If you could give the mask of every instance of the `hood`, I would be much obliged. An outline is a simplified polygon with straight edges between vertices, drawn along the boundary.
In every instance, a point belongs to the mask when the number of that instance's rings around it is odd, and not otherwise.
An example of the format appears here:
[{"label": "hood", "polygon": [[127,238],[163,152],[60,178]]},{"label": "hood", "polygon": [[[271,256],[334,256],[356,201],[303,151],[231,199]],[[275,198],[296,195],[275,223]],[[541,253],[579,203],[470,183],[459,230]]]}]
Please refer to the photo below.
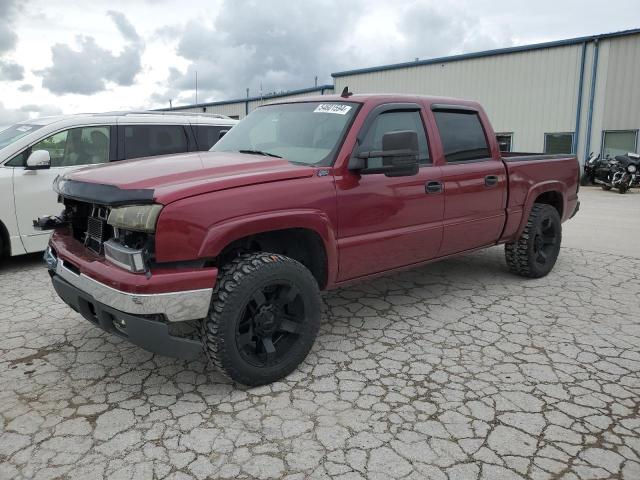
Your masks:
[{"label": "hood", "polygon": [[131,160],[85,168],[67,174],[63,179],[69,183],[97,184],[110,187],[109,191],[153,192],[153,201],[164,204],[183,198],[210,192],[255,184],[300,178],[311,177],[315,171],[314,167],[295,165],[283,159],[270,157],[232,152],[194,152],[156,157],[138,160]]}]

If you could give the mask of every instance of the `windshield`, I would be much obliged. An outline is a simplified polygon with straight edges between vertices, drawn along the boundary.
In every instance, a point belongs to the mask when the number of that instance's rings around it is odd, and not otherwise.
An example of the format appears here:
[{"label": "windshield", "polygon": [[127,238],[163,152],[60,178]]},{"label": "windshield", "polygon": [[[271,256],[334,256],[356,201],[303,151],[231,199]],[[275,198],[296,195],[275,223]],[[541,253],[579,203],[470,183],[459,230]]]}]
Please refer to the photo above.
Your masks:
[{"label": "windshield", "polygon": [[342,139],[357,109],[357,104],[348,102],[305,102],[301,103],[280,104],[261,107],[255,110],[227,133],[221,140],[212,147],[210,151],[238,152],[281,157],[294,163],[310,165],[326,165],[331,164]]},{"label": "windshield", "polygon": [[14,142],[28,134],[42,127],[42,125],[17,124],[6,128],[3,131],[0,127],[0,149]]}]

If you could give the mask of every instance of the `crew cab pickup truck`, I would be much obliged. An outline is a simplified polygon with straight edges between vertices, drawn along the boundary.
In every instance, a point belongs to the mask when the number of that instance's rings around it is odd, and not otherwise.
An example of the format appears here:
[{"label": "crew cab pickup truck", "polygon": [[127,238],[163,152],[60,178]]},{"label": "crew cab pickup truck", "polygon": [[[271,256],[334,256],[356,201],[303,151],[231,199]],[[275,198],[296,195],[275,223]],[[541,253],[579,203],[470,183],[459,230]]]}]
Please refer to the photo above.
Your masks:
[{"label": "crew cab pickup truck", "polygon": [[153,353],[194,359],[204,351],[212,363],[237,382],[253,386],[272,382],[292,372],[308,353],[319,329],[321,310],[320,291],[494,245],[505,244],[507,268],[525,277],[542,277],[550,272],[560,251],[561,224],[578,210],[579,164],[574,156],[519,154],[501,155],[491,126],[482,107],[477,102],[435,97],[386,95],[318,96],[260,107],[244,119],[208,151],[86,168],[59,177],[54,186],[65,208],[61,215],[38,220],[54,230],[45,256],[55,289],[62,299],[92,323]]}]

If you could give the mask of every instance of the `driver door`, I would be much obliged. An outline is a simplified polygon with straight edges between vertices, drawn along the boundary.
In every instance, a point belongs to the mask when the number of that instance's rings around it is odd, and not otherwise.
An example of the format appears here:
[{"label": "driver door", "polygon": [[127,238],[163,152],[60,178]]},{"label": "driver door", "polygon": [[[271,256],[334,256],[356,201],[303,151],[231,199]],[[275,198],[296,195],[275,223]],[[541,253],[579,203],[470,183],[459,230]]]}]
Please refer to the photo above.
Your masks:
[{"label": "driver door", "polygon": [[33,229],[33,220],[42,215],[58,215],[64,207],[57,203],[57,195],[52,189],[53,182],[57,176],[86,165],[109,162],[110,156],[110,140],[111,128],[107,126],[89,126],[60,131],[36,143],[21,153],[21,165],[26,165],[26,161],[31,152],[38,150],[48,150],[51,160],[51,168],[36,170],[28,170],[24,166],[15,168],[13,185],[17,225],[24,248],[28,253],[41,251],[46,248],[50,232],[44,232]]},{"label": "driver door", "polygon": [[[418,174],[410,176],[388,177],[383,174],[361,174],[348,170],[344,177],[336,179],[338,205],[339,253],[340,257],[339,281],[344,281],[425,261],[437,256],[443,233],[444,196],[442,190],[434,187],[440,185],[441,175],[440,167],[433,164],[424,127],[424,121],[419,105],[405,107],[397,109],[391,106],[377,107],[383,111],[371,113],[372,117],[365,122],[361,136],[363,140],[359,150],[376,151],[382,150],[382,138],[387,133],[397,131],[415,131],[418,135],[419,158],[420,166]],[[382,158],[369,158],[368,167],[382,166]]]}]

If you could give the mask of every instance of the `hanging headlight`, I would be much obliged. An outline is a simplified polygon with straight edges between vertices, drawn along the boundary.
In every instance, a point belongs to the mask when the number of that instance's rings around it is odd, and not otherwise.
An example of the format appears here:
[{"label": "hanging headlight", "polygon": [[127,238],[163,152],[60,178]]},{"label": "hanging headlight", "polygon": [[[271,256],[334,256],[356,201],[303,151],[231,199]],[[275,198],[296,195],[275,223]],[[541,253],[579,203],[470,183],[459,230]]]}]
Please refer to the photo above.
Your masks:
[{"label": "hanging headlight", "polygon": [[635,173],[637,169],[635,165],[629,165],[628,168],[628,172],[631,173]]},{"label": "hanging headlight", "polygon": [[154,204],[149,205],[136,205],[113,208],[110,212],[107,223],[116,228],[133,231],[149,233],[155,232],[156,223],[159,215],[162,209],[162,205]]}]

